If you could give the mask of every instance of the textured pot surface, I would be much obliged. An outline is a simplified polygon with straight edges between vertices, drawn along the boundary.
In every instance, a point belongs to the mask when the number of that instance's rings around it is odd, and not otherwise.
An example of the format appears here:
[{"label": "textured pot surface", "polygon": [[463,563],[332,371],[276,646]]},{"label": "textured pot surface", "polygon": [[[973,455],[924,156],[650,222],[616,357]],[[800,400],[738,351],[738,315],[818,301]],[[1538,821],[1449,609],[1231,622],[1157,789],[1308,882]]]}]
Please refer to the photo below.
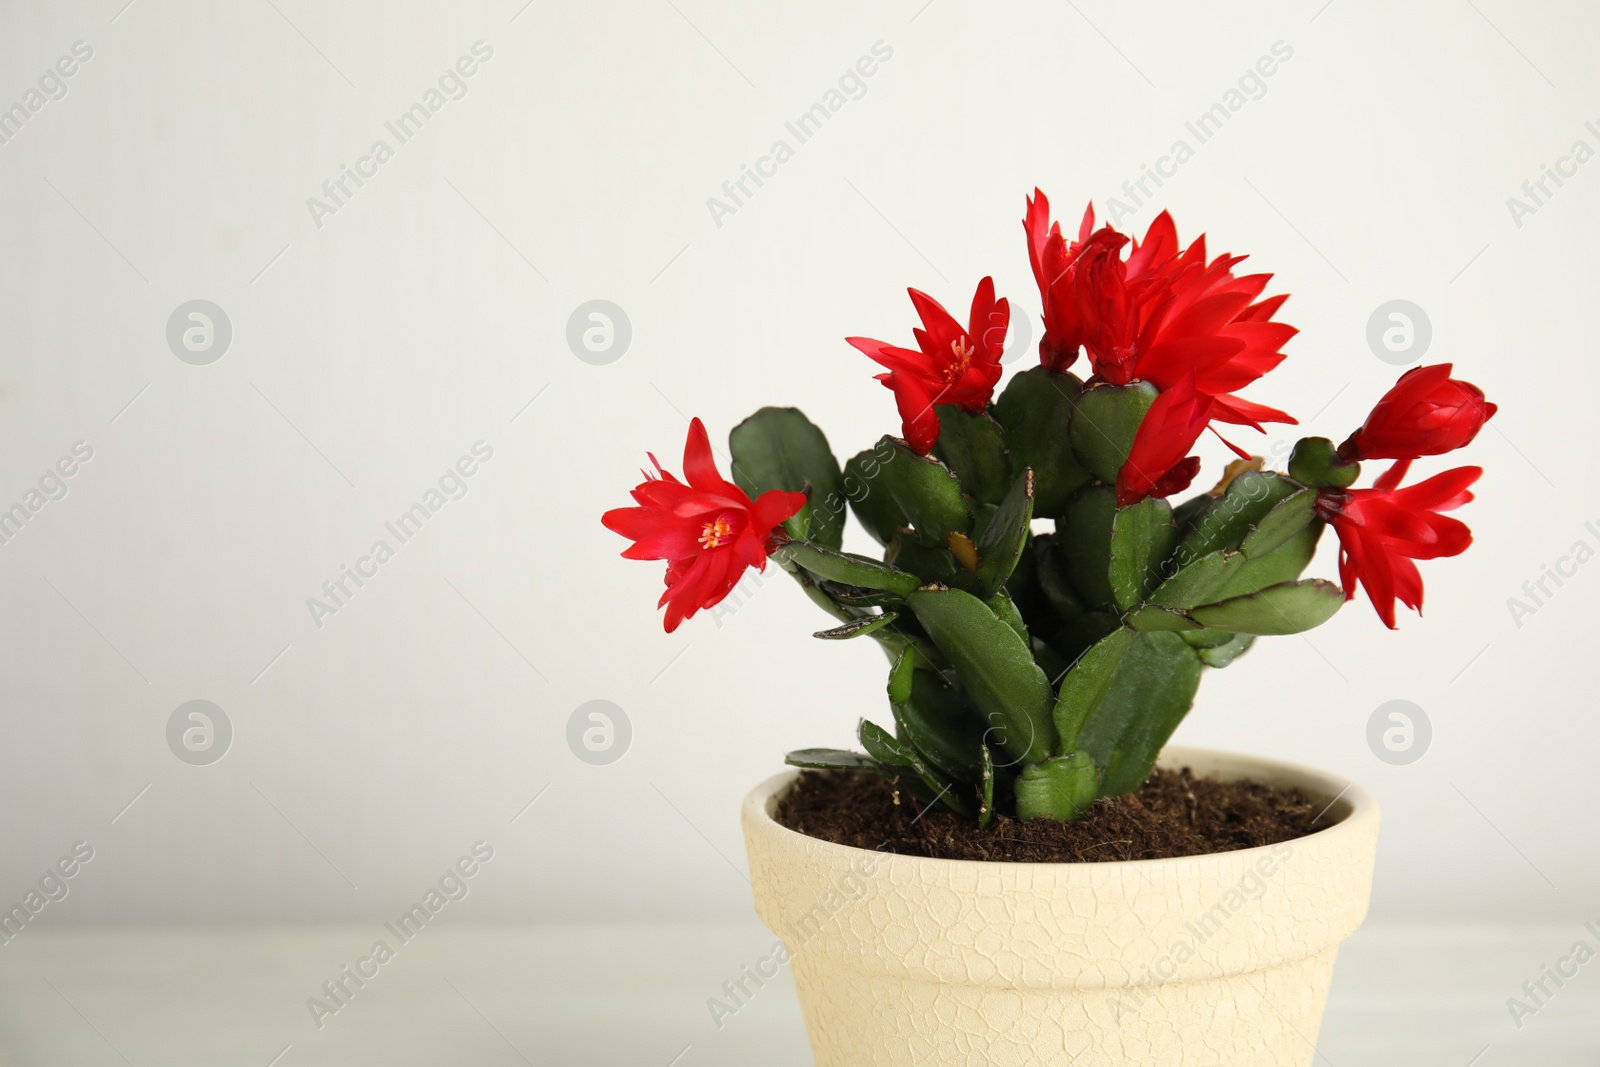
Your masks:
[{"label": "textured pot surface", "polygon": [[1296,787],[1330,805],[1318,833],[1274,846],[1182,859],[1082,864],[987,863],[898,856],[829,843],[782,828],[771,816],[797,771],[771,778],[747,797],[741,814],[759,916],[785,943],[818,1067],[1072,1065],[1076,1067],[1287,1067],[1310,1064],[1338,945],[1359,926],[1367,911],[1379,820],[1376,802],[1366,791],[1332,776],[1271,760],[1174,747],[1163,754],[1161,765]]}]

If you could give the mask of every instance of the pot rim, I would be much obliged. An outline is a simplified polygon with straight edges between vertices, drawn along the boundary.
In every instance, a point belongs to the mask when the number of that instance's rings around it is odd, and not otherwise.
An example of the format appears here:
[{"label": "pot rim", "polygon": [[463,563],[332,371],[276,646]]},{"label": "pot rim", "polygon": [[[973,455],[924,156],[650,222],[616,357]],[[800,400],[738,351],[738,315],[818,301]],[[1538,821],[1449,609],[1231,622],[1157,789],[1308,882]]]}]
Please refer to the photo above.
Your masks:
[{"label": "pot rim", "polygon": [[1270,757],[1188,746],[1168,746],[1162,750],[1156,766],[1193,766],[1197,775],[1220,773],[1230,778],[1250,777],[1271,784],[1297,787],[1311,796],[1328,799],[1323,814],[1333,811],[1336,819],[1325,828],[1273,845],[1158,859],[1049,862],[950,859],[883,852],[840,844],[795,831],[776,821],[772,814],[782,796],[803,771],[795,767],[767,778],[747,795],[742,806],[744,816],[765,825],[766,832],[787,835],[833,849],[928,865],[953,872],[962,868],[1103,871],[1120,865],[1154,872],[1209,861],[1240,862],[1264,854],[1286,843],[1297,847],[1302,843],[1326,844],[1338,837],[1367,833],[1380,816],[1376,797],[1352,779],[1340,784],[1340,777],[1308,766]]}]

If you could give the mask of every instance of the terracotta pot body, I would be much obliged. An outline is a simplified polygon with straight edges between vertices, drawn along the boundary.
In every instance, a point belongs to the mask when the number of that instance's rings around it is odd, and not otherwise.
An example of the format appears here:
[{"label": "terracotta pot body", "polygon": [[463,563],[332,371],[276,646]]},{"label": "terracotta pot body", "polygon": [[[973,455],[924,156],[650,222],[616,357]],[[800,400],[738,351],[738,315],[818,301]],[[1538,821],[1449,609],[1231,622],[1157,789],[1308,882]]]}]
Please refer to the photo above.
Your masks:
[{"label": "terracotta pot body", "polygon": [[1339,944],[1358,928],[1367,912],[1379,819],[1376,802],[1365,790],[1329,775],[1272,760],[1176,747],[1163,754],[1162,765],[1295,787],[1329,804],[1326,830],[1274,846],[1183,859],[1079,864],[986,863],[897,856],[832,844],[785,829],[771,817],[796,771],[773,777],[748,795],[742,813],[757,913],[785,941],[817,1067],[1023,1067],[1287,1067],[1310,1064]]}]

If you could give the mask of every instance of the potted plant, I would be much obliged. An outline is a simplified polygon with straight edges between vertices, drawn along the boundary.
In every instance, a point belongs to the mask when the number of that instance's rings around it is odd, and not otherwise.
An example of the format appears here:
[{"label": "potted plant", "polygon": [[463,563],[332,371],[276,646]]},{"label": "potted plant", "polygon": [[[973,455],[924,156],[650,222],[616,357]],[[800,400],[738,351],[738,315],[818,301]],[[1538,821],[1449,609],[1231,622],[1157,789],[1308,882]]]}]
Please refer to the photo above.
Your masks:
[{"label": "potted plant", "polygon": [[[1207,256],[1204,236],[1184,248],[1165,212],[1135,241],[1085,214],[1075,240],[1066,239],[1037,190],[1023,221],[1044,310],[1039,362],[998,389],[1010,306],[984,277],[964,323],[915,289],[915,348],[852,337],[896,399],[903,430],[839,464],[821,431],[794,408],[764,408],[731,431],[732,482],[719,473],[704,426],[692,420],[680,479],[659,466],[604,523],[633,542],[624,557],[666,561],[666,630],[725,598],[747,569],[775,561],[834,622],[818,638],[875,640],[889,656],[887,719],[859,721],[860,752],[812,748],[788,754],[792,770],[756,788],[742,810],[758,913],[782,939],[773,957],[791,964],[818,1064],[1309,1065],[1337,947],[1366,915],[1377,829],[1377,805],[1361,787],[1274,760],[1163,748],[1190,708],[1204,670],[1225,668],[1263,636],[1301,633],[1324,622],[1361,587],[1391,629],[1397,601],[1420,611],[1424,591],[1414,561],[1462,553],[1472,536],[1449,512],[1468,501],[1480,468],[1463,466],[1407,483],[1412,462],[1468,445],[1496,408],[1445,364],[1408,370],[1341,445],[1321,436],[1299,439],[1281,473],[1241,448],[1212,489],[1173,504],[1200,470],[1193,449],[1204,430],[1296,421],[1237,392],[1277,366],[1295,329],[1275,319],[1285,296],[1261,297],[1271,275],[1235,273],[1242,256]],[[1339,536],[1339,583],[1301,577],[1328,525]],[[847,512],[879,543],[872,555],[843,550]],[[1355,484],[1371,461],[1391,462],[1366,488]]]}]

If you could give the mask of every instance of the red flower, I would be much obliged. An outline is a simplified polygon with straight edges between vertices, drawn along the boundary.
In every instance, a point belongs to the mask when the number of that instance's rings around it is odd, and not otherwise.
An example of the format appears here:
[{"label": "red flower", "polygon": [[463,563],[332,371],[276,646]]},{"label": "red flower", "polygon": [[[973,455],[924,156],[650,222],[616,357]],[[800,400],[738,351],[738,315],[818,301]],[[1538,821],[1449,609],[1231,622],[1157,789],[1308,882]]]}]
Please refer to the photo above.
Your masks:
[{"label": "red flower", "polygon": [[1137,431],[1128,457],[1118,474],[1115,488],[1117,507],[1126,507],[1150,495],[1164,497],[1187,488],[1199,470],[1200,458],[1188,454],[1214,414],[1215,399],[1196,391],[1193,375],[1189,376],[1159,394],[1146,413]]},{"label": "red flower", "polygon": [[777,527],[805,507],[805,494],[772,490],[753,501],[736,485],[724,479],[717,470],[705,429],[698,417],[691,422],[683,459],[687,485],[663,469],[653,455],[649,456],[659,476],[645,472],[645,480],[630,493],[640,506],[608,510],[601,519],[605,527],[636,542],[621,554],[630,559],[667,560],[666,589],[657,606],[666,605],[665,630],[670,633],[686,618],[723,600],[750,565],[763,571],[767,557],[774,548]]},{"label": "red flower", "polygon": [[1418,367],[1406,372],[1378,402],[1362,426],[1341,445],[1338,453],[1347,460],[1384,459],[1406,460],[1453,451],[1471,442],[1498,407],[1486,401],[1483,391],[1469,382],[1450,378],[1451,364]]},{"label": "red flower", "polygon": [[[1136,324],[1139,330],[1105,342],[1126,352],[1107,369],[1120,375],[1151,381],[1164,390],[1184,374],[1194,373],[1198,391],[1224,399],[1276,367],[1285,357],[1280,348],[1298,332],[1295,327],[1269,320],[1287,298],[1286,294],[1255,302],[1272,276],[1268,274],[1235,276],[1231,269],[1246,257],[1223,255],[1207,264],[1204,234],[1185,251],[1157,268],[1158,273],[1138,294],[1144,305]],[[1170,216],[1164,213],[1153,223],[1142,247],[1137,245],[1126,266],[1130,276],[1142,253],[1151,248],[1176,248],[1178,238]]]},{"label": "red flower", "polygon": [[[1085,348],[1096,375],[1116,385],[1144,379],[1165,390],[1192,372],[1199,392],[1223,398],[1267,373],[1285,358],[1280,349],[1298,330],[1270,320],[1288,296],[1256,300],[1271,279],[1271,274],[1233,275],[1233,268],[1246,257],[1224,254],[1207,263],[1204,235],[1181,252],[1174,221],[1165,211],[1153,221],[1141,242],[1106,226],[1093,232],[1094,208],[1085,209],[1077,241],[1067,244],[1058,225],[1049,223],[1047,198],[1036,189],[1024,219],[1032,265],[1044,305],[1045,339],[1041,343],[1041,361],[1052,370],[1063,370],[1076,359],[1078,346]],[[1258,407],[1257,422],[1262,413],[1281,414]],[[1121,251],[1132,244],[1126,259]]]},{"label": "red flower", "polygon": [[1235,276],[1232,269],[1245,257],[1222,255],[1208,263],[1204,235],[1181,252],[1175,224],[1165,211],[1153,221],[1141,242],[1106,226],[1095,232],[1092,204],[1084,215],[1077,240],[1069,245],[1048,218],[1048,201],[1037,189],[1024,219],[1032,264],[1045,306],[1045,336],[1041,343],[1041,363],[1053,370],[1065,370],[1083,347],[1098,378],[1120,385],[1141,379],[1168,393],[1188,381],[1187,391],[1151,409],[1135,440],[1134,451],[1118,480],[1119,501],[1124,504],[1186,487],[1199,462],[1185,453],[1211,421],[1262,428],[1264,422],[1296,423],[1287,413],[1232,395],[1282,362],[1282,346],[1298,332],[1290,325],[1270,321],[1287,296],[1258,300],[1271,274]]},{"label": "red flower", "polygon": [[861,337],[847,337],[849,343],[889,370],[875,377],[894,392],[906,440],[917,453],[927,455],[940,435],[935,404],[956,404],[972,414],[983,411],[1001,375],[1000,358],[1009,321],[1009,305],[1005,299],[996,300],[993,279],[986,276],[977,286],[965,330],[936,300],[912,288],[908,291],[922,321],[922,328],[912,330],[920,352]]},{"label": "red flower", "polygon": [[1480,467],[1458,467],[1406,488],[1395,488],[1409,462],[1402,461],[1380,476],[1372,489],[1321,490],[1315,506],[1319,516],[1332,524],[1340,540],[1340,578],[1348,600],[1353,598],[1358,584],[1365,586],[1368,597],[1380,617],[1390,629],[1395,629],[1395,598],[1420,613],[1424,587],[1413,560],[1455,556],[1472,544],[1471,532],[1463,522],[1440,514],[1473,500],[1469,487],[1483,474]]}]

